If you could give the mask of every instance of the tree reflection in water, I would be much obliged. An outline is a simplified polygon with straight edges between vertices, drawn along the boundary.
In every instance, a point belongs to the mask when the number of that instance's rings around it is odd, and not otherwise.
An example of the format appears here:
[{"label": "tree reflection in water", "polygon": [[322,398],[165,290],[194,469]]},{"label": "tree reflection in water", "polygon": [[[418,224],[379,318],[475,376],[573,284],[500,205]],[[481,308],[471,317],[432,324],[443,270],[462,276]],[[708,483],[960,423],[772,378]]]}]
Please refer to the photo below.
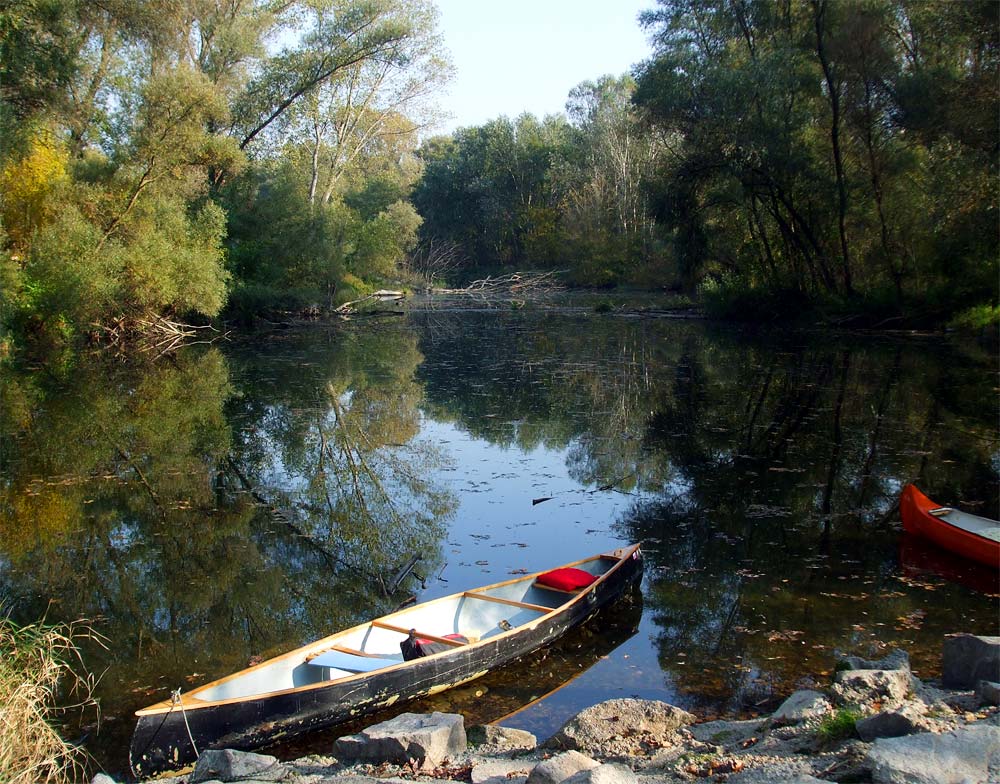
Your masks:
[{"label": "tree reflection in water", "polygon": [[[359,334],[333,347],[321,346],[321,362],[304,361],[271,390],[236,357],[227,360],[218,349],[182,352],[173,362],[137,367],[102,365],[78,368],[63,383],[40,374],[8,375],[3,403],[4,480],[0,492],[0,541],[5,567],[0,588],[5,604],[21,617],[41,617],[50,601],[49,617],[90,617],[113,643],[109,652],[86,651],[91,669],[107,669],[98,691],[104,714],[101,747],[120,757],[133,725],[130,712],[178,687],[203,682],[313,638],[393,609],[415,585],[412,576],[395,587],[391,576],[414,555],[422,556],[421,571],[436,568],[440,540],[455,502],[433,480],[442,456],[417,437],[420,390],[411,377],[420,358],[413,339],[403,342]],[[368,361],[360,366],[339,355],[343,351],[364,355]],[[385,369],[387,376],[371,382],[372,367]],[[110,770],[122,770],[122,760],[106,760]]]},{"label": "tree reflection in water", "polygon": [[[105,722],[93,747],[111,771],[121,771],[133,709],[178,687],[199,682],[393,608],[421,585],[412,575],[394,593],[392,577],[417,554],[419,576],[438,575],[447,558],[449,584],[432,584],[424,596],[492,582],[483,572],[563,562],[565,553],[644,539],[647,565],[641,631],[566,692],[597,700],[619,695],[620,684],[709,712],[764,709],[772,696],[789,692],[803,674],[826,678],[837,650],[874,654],[890,644],[910,649],[918,674],[934,674],[943,634],[959,630],[996,634],[996,598],[982,594],[982,580],[949,581],[899,561],[898,523],[892,507],[903,483],[916,480],[934,499],[989,515],[997,509],[995,401],[996,357],[957,343],[827,335],[743,334],[701,324],[528,310],[414,313],[406,321],[303,331],[179,354],[168,362],[135,365],[90,360],[54,373],[5,371],[0,407],[0,598],[20,619],[93,617],[114,645],[108,654],[90,653],[91,667],[108,669],[100,685]],[[535,508],[529,502],[558,480],[562,495]],[[476,448],[455,453],[457,439]],[[475,456],[457,466],[453,454]]]}]

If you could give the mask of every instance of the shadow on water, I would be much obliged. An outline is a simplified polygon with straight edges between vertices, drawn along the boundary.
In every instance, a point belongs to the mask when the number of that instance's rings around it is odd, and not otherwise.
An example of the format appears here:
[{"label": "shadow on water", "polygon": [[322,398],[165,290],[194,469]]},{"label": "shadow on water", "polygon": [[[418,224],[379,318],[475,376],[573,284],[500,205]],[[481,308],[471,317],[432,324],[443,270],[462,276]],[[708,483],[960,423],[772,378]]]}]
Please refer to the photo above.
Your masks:
[{"label": "shadow on water", "polygon": [[[405,320],[287,333],[185,352],[158,364],[88,361],[47,373],[5,368],[0,403],[0,601],[18,620],[91,618],[112,642],[110,650],[85,652],[100,680],[101,724],[89,716],[74,728],[106,771],[123,772],[132,712],[169,694],[390,610],[410,595],[427,599],[562,563],[632,541],[645,541],[644,608],[635,634],[582,632],[546,657],[437,698],[481,720],[496,720],[585,669],[564,688],[508,721],[546,736],[586,703],[633,694],[667,700],[705,715],[760,712],[799,684],[828,679],[838,650],[875,655],[892,645],[907,648],[919,676],[939,671],[941,636],[952,631],[997,634],[997,581],[901,543],[895,501],[903,484],[915,480],[933,499],[996,517],[1000,460],[995,422],[996,358],[974,346],[940,340],[769,333],[748,334],[703,324],[527,309],[520,311],[415,312]],[[392,578],[418,554],[422,558],[394,591]]]}]

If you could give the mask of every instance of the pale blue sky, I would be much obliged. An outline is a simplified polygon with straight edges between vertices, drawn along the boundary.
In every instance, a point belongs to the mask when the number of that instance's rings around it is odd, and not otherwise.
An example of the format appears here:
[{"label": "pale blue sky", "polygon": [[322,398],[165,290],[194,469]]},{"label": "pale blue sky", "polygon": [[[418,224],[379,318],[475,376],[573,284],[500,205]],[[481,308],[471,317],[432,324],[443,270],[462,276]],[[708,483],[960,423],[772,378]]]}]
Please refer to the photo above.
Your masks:
[{"label": "pale blue sky", "polygon": [[440,27],[457,73],[438,103],[453,116],[438,131],[448,132],[458,127],[477,125],[501,115],[514,117],[525,111],[541,116],[563,110],[569,90],[580,82],[594,79],[606,73],[621,74],[649,56],[651,51],[646,36],[636,20],[640,11],[655,7],[655,0],[435,0],[440,12]]}]

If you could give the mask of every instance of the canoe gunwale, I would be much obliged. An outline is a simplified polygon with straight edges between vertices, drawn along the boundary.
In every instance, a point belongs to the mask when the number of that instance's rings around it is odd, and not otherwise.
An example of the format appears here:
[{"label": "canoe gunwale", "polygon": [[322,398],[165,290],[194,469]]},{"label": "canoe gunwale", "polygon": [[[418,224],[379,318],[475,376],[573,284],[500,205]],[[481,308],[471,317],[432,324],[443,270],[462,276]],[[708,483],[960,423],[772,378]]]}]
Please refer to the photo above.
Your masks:
[{"label": "canoe gunwale", "polygon": [[[352,632],[412,611],[412,606],[340,631],[326,637],[212,681],[180,695],[180,701],[165,700],[135,711],[137,717],[170,713],[180,708],[186,712],[245,702],[251,699],[265,699],[273,696],[307,692],[327,687],[331,684],[371,678],[371,672],[356,673],[347,676],[249,696],[241,696],[212,700],[201,699],[196,695],[238,677],[273,666],[280,662],[301,656],[305,659],[318,654],[336,644],[336,640]],[[536,618],[486,639],[462,644],[451,641],[464,650],[474,650],[491,641],[519,634],[582,602],[626,563],[640,548],[639,543],[627,547],[577,560],[556,568],[573,567],[599,559],[616,560],[615,564],[584,589],[574,594],[570,598]],[[468,596],[488,600],[496,597],[478,596],[479,593],[523,582],[533,582],[540,575],[552,570],[547,569],[516,578],[436,598],[416,606],[426,606]],[[386,672],[410,666],[412,662],[398,661],[379,671]],[[443,651],[424,658],[446,657],[454,651]]]}]

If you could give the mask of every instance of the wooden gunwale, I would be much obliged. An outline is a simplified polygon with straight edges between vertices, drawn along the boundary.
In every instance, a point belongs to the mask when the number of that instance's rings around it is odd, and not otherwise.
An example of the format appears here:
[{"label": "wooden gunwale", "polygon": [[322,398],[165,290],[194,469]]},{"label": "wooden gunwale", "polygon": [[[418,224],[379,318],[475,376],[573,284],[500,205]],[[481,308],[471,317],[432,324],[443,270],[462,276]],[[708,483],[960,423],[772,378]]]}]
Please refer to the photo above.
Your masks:
[{"label": "wooden gunwale", "polygon": [[[328,649],[344,636],[371,627],[375,621],[367,621],[252,666],[217,679],[181,695],[179,704],[167,699],[134,712],[137,717],[167,713],[179,708],[186,710],[196,710],[246,702],[248,697],[234,697],[217,700],[205,700],[197,697],[197,693],[213,688],[227,681],[287,660],[314,655]],[[566,611],[579,602],[621,568],[640,546],[636,544],[628,547],[574,561],[555,568],[574,567],[600,559],[613,560],[617,562],[585,589],[566,602],[548,610],[545,615],[492,637],[465,645],[465,649],[475,649],[493,641],[518,634],[522,630],[533,629],[554,614]],[[252,699],[267,698],[292,693],[303,693],[328,687],[332,683],[348,683],[353,680],[365,680],[371,673],[358,673],[333,681],[322,681],[256,695]],[[489,591],[517,583],[531,581],[551,569],[480,587],[475,591]],[[466,592],[460,592],[419,604],[424,607],[456,599]],[[412,662],[402,661],[378,671],[387,672],[410,666]],[[381,617],[380,621],[404,615],[410,607]],[[451,650],[431,655],[443,656],[451,654]]]}]

